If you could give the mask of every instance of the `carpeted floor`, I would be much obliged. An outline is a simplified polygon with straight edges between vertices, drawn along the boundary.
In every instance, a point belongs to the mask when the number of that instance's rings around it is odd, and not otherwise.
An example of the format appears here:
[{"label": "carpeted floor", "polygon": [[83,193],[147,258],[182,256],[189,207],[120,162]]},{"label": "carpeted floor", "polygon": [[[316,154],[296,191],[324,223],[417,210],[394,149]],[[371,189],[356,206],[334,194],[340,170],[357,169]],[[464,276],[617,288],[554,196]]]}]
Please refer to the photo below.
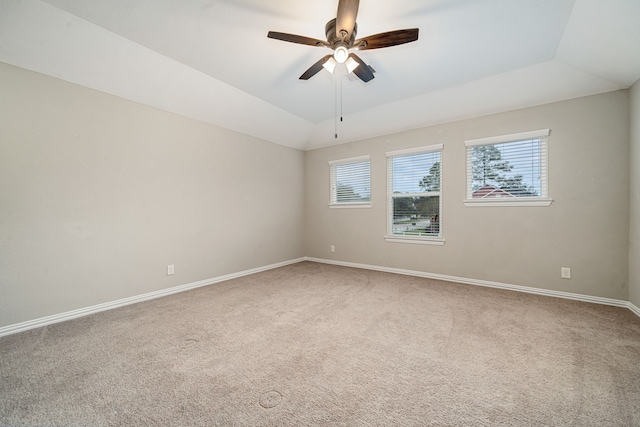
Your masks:
[{"label": "carpeted floor", "polygon": [[640,426],[640,319],[626,309],[391,274],[305,262],[11,336],[0,338],[0,426],[211,426],[312,425],[357,426]]}]

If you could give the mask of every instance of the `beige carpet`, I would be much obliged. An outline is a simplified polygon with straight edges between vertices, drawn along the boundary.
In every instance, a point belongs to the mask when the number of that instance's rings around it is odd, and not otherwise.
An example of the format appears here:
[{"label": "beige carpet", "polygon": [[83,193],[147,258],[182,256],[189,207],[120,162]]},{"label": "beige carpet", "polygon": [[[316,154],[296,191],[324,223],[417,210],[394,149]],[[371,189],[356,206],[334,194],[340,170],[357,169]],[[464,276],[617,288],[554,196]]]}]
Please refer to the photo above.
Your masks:
[{"label": "beige carpet", "polygon": [[0,339],[0,426],[198,426],[229,425],[430,426],[640,426],[640,319],[625,309],[410,277],[305,262],[163,298],[106,312]]}]

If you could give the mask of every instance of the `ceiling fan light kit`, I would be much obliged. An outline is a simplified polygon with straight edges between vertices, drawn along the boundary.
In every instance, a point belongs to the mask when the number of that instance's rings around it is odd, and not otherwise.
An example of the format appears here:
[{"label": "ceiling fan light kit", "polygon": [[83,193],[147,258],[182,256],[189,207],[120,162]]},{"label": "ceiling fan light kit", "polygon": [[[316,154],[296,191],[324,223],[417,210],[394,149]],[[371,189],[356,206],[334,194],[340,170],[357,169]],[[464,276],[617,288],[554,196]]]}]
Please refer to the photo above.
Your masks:
[{"label": "ceiling fan light kit", "polygon": [[336,47],[334,51],[333,57],[337,63],[345,63],[349,56],[349,52],[345,46],[339,45],[341,46]]},{"label": "ceiling fan light kit", "polygon": [[[322,65],[329,73],[333,74],[336,68],[340,62],[339,62],[334,59],[335,55],[329,57]],[[351,57],[347,57],[346,61],[343,61],[347,71],[347,74],[352,73],[360,64]]]},{"label": "ceiling fan light kit", "polygon": [[370,82],[374,77],[372,69],[357,55],[348,50],[352,49],[363,50],[384,48],[412,42],[418,39],[419,28],[391,31],[366,37],[356,40],[357,28],[356,19],[360,0],[339,0],[336,18],[329,21],[325,27],[326,41],[298,35],[269,31],[267,37],[288,42],[333,49],[333,55],[327,55],[315,63],[300,76],[300,80],[307,80],[324,68],[333,73],[337,64],[345,64],[348,72],[353,72],[362,82]]}]

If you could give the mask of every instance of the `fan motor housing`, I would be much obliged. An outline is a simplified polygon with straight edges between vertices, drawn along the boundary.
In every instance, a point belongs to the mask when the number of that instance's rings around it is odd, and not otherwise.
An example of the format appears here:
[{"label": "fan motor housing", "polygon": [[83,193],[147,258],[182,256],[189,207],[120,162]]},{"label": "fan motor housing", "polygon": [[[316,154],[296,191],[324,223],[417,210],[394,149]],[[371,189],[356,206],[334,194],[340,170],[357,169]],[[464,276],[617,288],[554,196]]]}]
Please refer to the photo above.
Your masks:
[{"label": "fan motor housing", "polygon": [[328,43],[334,48],[342,42],[346,43],[347,47],[352,47],[355,40],[356,35],[357,31],[357,23],[354,24],[353,30],[349,39],[343,39],[336,36],[336,18],[332,19],[333,20],[328,21],[325,27],[325,32]]}]

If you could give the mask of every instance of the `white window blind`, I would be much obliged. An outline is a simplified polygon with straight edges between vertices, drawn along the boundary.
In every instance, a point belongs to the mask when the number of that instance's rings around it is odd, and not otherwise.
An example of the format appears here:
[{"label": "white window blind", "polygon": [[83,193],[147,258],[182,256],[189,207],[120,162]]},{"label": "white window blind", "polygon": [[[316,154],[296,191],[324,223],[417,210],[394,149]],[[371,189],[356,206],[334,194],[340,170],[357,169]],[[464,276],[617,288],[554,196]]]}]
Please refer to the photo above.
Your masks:
[{"label": "white window blind", "polygon": [[354,158],[338,160],[329,162],[330,170],[331,205],[342,205],[349,206],[370,205],[371,197],[370,174],[370,160],[368,155]]},{"label": "white window blind", "polygon": [[387,153],[387,164],[388,220],[387,241],[407,241],[407,239],[422,240],[441,238],[441,154],[442,144]]},{"label": "white window blind", "polygon": [[530,205],[547,205],[551,203],[548,198],[547,145],[548,129],[474,140],[465,142],[467,153],[467,184],[466,205],[474,204],[513,205],[531,202]]}]

